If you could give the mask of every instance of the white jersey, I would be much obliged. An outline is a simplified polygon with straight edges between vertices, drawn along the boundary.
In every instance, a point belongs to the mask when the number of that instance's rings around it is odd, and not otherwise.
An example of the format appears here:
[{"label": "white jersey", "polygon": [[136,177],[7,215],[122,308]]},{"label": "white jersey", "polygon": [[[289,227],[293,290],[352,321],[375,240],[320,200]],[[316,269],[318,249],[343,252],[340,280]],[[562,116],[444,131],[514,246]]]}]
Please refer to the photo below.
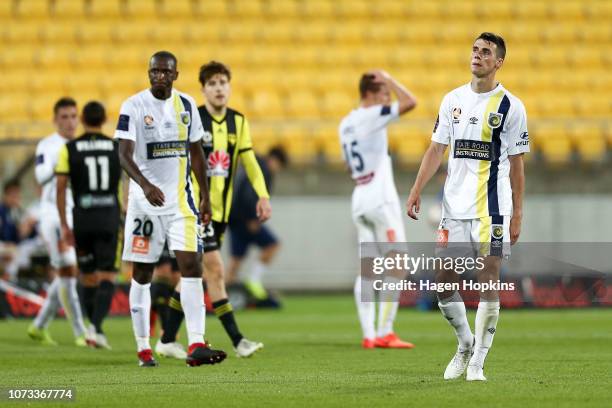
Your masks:
[{"label": "white jersey", "polygon": [[350,112],[341,122],[339,128],[340,141],[346,162],[350,169],[352,177],[356,184],[352,197],[352,208],[353,214],[361,214],[387,203],[400,202],[394,181],[391,161],[388,151],[387,125],[399,117],[399,104],[395,102],[389,106],[376,105],[365,108],[360,107]]},{"label": "white jersey", "polygon": [[512,216],[512,193],[509,175],[510,167],[508,156],[529,152],[529,140],[526,113],[523,103],[500,84],[488,93],[475,93],[469,83],[448,93],[443,99],[431,140],[450,146],[447,180],[444,187],[443,206],[443,217],[455,219],[472,219],[493,216]]},{"label": "white jersey", "polygon": [[[36,157],[35,176],[37,181],[42,187],[40,210],[41,218],[43,217],[59,221],[59,214],[57,210],[56,197],[57,180],[55,174],[55,169],[58,159],[60,150],[69,140],[56,133],[55,133],[39,141],[36,150]],[[71,189],[66,189],[66,211],[67,217],[71,217],[74,204]]]},{"label": "white jersey", "polygon": [[192,97],[174,89],[167,100],[159,100],[147,89],[127,99],[121,107],[115,138],[131,140],[135,142],[134,155],[133,159],[146,179],[161,190],[165,197],[164,205],[160,207],[152,206],[147,200],[141,187],[130,179],[128,202],[128,209],[140,213],[155,215],[163,215],[180,213],[185,216],[197,214],[196,201],[194,197],[190,173],[189,144],[201,140],[204,134],[198,109]]}]

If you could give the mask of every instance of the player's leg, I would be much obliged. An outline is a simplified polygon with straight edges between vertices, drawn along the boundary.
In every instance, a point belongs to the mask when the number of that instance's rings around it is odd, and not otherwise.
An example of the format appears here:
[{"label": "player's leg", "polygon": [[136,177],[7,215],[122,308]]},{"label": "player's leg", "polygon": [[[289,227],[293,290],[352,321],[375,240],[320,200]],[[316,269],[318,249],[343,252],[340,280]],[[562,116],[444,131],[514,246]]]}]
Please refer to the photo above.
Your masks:
[{"label": "player's leg", "polygon": [[[451,361],[447,366],[444,375],[444,379],[455,379],[460,377],[465,371],[473,351],[474,338],[467,317],[465,305],[458,291],[449,291],[437,292],[438,300],[438,305],[442,314],[453,329],[458,341],[457,351]],[[454,256],[465,249],[465,243],[470,243],[471,220],[442,219],[437,234],[437,244],[441,250],[437,252],[437,257]],[[438,269],[435,279],[437,283],[459,283],[459,276],[453,269]]]},{"label": "player's leg", "polygon": [[93,241],[96,237],[79,227],[80,223],[77,223],[74,230],[75,248],[77,256],[77,261],[78,267],[81,273],[80,278],[83,289],[82,292],[82,302],[85,314],[90,323],[86,333],[86,341],[88,345],[95,347],[95,328],[92,322],[95,305],[95,299],[98,288],[98,278],[95,273],[96,268],[94,251],[93,246]]},{"label": "player's leg", "polygon": [[[395,334],[393,326],[399,305],[399,291],[383,291],[379,293],[378,305],[379,306],[377,336],[375,342],[376,347],[389,348],[400,348],[409,349],[414,347],[413,343],[403,341]],[[375,226],[376,238],[376,242],[394,244],[394,247],[401,246],[406,240],[405,231],[402,219],[399,203],[389,204],[379,207],[375,212],[372,220]],[[385,274],[384,279],[385,283],[396,284],[400,282],[405,276],[405,272],[399,271],[390,271]]]},{"label": "player's leg", "polygon": [[238,272],[247,253],[249,245],[249,243],[246,237],[246,229],[242,226],[236,226],[232,225],[229,229],[230,258],[227,270],[226,283],[234,283],[238,281]]},{"label": "player's leg", "polygon": [[252,295],[259,300],[265,300],[268,296],[267,292],[262,283],[262,279],[272,261],[280,248],[280,244],[278,240],[271,230],[264,225],[262,225],[255,235],[254,233],[252,240],[260,249],[260,256],[254,263],[245,282],[245,284]]},{"label": "player's leg", "polygon": [[198,220],[196,216],[180,216],[170,219],[168,230],[169,249],[174,251],[181,274],[180,284],[181,296],[181,305],[185,318],[189,347],[186,361],[188,365],[194,366],[219,363],[225,359],[227,355],[223,351],[210,349],[204,340],[205,322],[205,311],[202,275],[202,262],[200,254],[201,248],[201,240],[198,234]]},{"label": "player's leg", "polygon": [[[501,262],[504,244],[509,243],[509,217],[494,216],[474,220],[474,226],[472,230],[473,240],[480,243],[480,255],[484,257],[484,269],[476,271],[479,283],[498,282],[500,278]],[[500,308],[499,293],[495,290],[480,291],[480,299],[476,315],[475,326],[475,342],[474,353],[469,362],[466,379],[470,381],[486,381],[483,371],[485,360],[492,344],[498,321]]]},{"label": "player's leg", "polygon": [[[362,332],[362,347],[368,349],[375,348],[374,344],[376,335],[375,326],[376,313],[375,292],[373,287],[374,277],[372,273],[372,254],[364,254],[359,247],[359,254],[361,266],[354,285],[354,296]],[[368,219],[366,215],[354,215],[353,220],[357,230],[358,238],[359,242],[376,242],[374,226]]]}]

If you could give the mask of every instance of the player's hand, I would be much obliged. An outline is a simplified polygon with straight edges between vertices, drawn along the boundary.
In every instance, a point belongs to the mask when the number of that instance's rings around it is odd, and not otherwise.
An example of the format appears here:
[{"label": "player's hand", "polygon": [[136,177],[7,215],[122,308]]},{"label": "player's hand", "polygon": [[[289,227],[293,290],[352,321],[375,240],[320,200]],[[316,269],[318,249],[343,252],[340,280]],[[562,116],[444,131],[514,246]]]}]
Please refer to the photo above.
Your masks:
[{"label": "player's hand", "polygon": [[511,245],[513,245],[518,241],[521,231],[521,226],[522,218],[521,216],[513,215],[510,221],[510,237]]},{"label": "player's hand", "polygon": [[391,78],[390,74],[383,70],[373,70],[368,73],[374,76],[374,81],[378,83],[383,83],[389,81]]},{"label": "player's hand", "polygon": [[61,239],[65,245],[72,247],[74,247],[74,237],[73,232],[68,225],[62,225],[61,228]]},{"label": "player's hand", "polygon": [[268,198],[263,197],[258,200],[256,207],[256,214],[260,223],[262,223],[266,221],[271,217],[272,209]]},{"label": "player's hand", "polygon": [[212,212],[210,203],[209,198],[208,196],[201,196],[200,199],[200,209],[199,207],[202,225],[207,225],[211,222],[212,216]]},{"label": "player's hand", "polygon": [[148,200],[150,204],[154,206],[159,207],[163,206],[165,201],[165,197],[162,191],[151,183],[147,183],[143,188],[143,191],[147,200]]},{"label": "player's hand", "polygon": [[408,216],[414,220],[418,220],[417,214],[420,212],[420,205],[421,201],[420,197],[420,193],[413,190],[412,189],[406,203],[407,211]]}]

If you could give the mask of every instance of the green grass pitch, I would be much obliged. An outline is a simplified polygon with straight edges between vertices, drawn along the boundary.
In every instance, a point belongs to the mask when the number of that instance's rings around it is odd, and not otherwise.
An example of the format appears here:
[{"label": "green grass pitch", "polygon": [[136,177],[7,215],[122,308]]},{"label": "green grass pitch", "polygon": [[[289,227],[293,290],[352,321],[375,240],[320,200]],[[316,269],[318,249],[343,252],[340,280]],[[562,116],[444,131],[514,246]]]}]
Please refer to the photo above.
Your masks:
[{"label": "green grass pitch", "polygon": [[[486,383],[468,383],[464,380],[445,382],[442,377],[445,366],[454,353],[455,341],[452,330],[437,311],[428,312],[400,309],[395,331],[417,345],[413,350],[361,350],[360,335],[352,297],[347,296],[287,296],[282,311],[238,311],[237,318],[244,335],[265,342],[265,349],[250,359],[236,359],[217,319],[213,315],[207,318],[207,337],[214,346],[230,351],[228,359],[220,365],[189,368],[181,361],[162,359],[157,369],[138,368],[130,320],[126,318],[108,319],[106,331],[114,351],[75,349],[67,321],[57,320],[52,324],[51,334],[62,345],[52,348],[37,345],[26,337],[27,320],[0,322],[0,387],[75,387],[77,402],[68,406],[193,407],[351,406],[406,407],[480,406],[541,407],[610,406],[612,393],[612,309],[567,310],[502,310],[494,345],[485,366]],[[18,402],[9,403],[0,401],[3,406],[20,406]],[[470,312],[470,321],[473,325],[474,312]],[[45,402],[46,407],[60,404]]]}]

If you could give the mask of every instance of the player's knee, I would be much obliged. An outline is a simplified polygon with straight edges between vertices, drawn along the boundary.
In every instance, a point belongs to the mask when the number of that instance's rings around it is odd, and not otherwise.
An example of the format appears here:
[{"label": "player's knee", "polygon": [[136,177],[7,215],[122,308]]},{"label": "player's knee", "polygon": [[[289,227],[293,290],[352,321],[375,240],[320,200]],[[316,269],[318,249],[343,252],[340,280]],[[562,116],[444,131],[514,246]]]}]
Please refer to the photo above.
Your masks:
[{"label": "player's knee", "polygon": [[152,277],[153,271],[153,264],[134,263],[133,268],[133,279],[140,284],[146,284],[150,282]]},{"label": "player's knee", "polygon": [[92,273],[88,273],[86,274],[82,274],[81,277],[81,281],[84,287],[94,287],[98,285],[98,279],[96,275]]},{"label": "player's knee", "polygon": [[223,281],[224,277],[223,265],[218,262],[210,262],[205,264],[205,271],[207,282],[214,282]]},{"label": "player's knee", "polygon": [[182,261],[182,275],[185,277],[202,277],[202,272],[200,263],[197,257],[191,257]]}]

